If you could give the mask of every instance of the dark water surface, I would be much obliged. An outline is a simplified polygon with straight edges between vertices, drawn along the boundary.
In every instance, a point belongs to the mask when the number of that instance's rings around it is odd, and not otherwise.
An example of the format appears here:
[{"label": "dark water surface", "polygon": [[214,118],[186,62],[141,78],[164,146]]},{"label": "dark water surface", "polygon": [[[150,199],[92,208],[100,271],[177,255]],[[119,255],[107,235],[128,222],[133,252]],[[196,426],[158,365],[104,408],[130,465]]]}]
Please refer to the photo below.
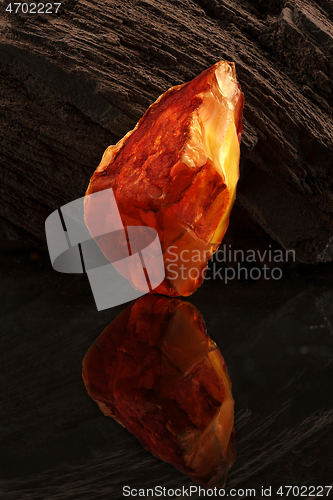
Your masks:
[{"label": "dark water surface", "polygon": [[[8,251],[1,255],[0,416],[0,499],[123,499],[122,487],[145,488],[159,486],[170,488],[188,487],[195,484],[171,466],[162,462],[141,447],[134,437],[112,419],[103,416],[95,403],[88,397],[81,378],[82,358],[101,332],[127,305],[100,312],[96,309],[87,279],[82,275],[62,275],[52,270],[46,252]],[[261,498],[261,486],[272,487],[272,498],[282,498],[276,494],[278,487],[288,485],[325,486],[333,483],[333,266],[311,266],[299,265],[285,269],[282,280],[230,281],[227,285],[220,281],[206,281],[194,295],[187,298],[203,313],[209,335],[218,345],[226,361],[234,389],[237,459],[228,477],[227,488],[256,488],[256,498]]]}]

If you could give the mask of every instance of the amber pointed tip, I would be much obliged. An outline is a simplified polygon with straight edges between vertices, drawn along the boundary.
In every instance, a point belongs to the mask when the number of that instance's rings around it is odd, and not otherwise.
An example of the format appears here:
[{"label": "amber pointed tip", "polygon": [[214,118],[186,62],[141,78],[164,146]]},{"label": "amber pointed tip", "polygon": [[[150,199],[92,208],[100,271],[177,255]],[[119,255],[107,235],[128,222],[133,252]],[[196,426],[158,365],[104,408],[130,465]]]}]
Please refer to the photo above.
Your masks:
[{"label": "amber pointed tip", "polygon": [[226,61],[220,61],[213,66],[215,74],[219,89],[221,93],[228,101],[232,101],[232,100],[239,91],[240,89],[237,79],[235,63]]},{"label": "amber pointed tip", "polygon": [[235,63],[222,60],[213,65],[211,69],[214,71],[220,93],[234,108],[235,112],[235,124],[239,143],[240,145],[243,129],[243,110],[245,102],[244,94],[241,89],[241,86],[237,78],[236,67]]}]

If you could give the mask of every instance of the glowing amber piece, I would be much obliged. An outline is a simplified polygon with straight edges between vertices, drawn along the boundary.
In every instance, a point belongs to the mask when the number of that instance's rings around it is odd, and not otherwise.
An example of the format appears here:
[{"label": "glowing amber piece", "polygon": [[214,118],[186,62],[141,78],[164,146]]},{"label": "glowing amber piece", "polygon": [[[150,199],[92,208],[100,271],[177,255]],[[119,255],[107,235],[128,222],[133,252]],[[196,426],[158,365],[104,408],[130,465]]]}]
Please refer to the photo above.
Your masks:
[{"label": "glowing amber piece", "polygon": [[89,395],[97,403],[104,414],[112,417],[134,434],[141,444],[161,459],[171,464],[200,484],[208,487],[223,486],[229,469],[235,460],[234,437],[234,402],[225,363],[217,346],[207,335],[203,318],[199,312],[192,304],[156,295],[148,295],[139,299],[122,312],[102,333],[86,354],[83,363],[83,379]]},{"label": "glowing amber piece", "polygon": [[[188,83],[173,87],[163,94],[149,108],[134,129],[115,145],[107,148],[100,164],[93,174],[86,195],[109,188],[113,188],[124,226],[150,226],[157,230],[160,238],[166,270],[166,278],[155,291],[172,296],[189,295],[195,291],[203,281],[206,264],[221,242],[228,225],[230,212],[234,201],[239,173],[239,146],[242,128],[243,95],[237,82],[234,64],[222,60]],[[112,234],[99,238],[97,242],[103,252],[112,263],[115,259]],[[85,218],[88,228],[95,224],[97,211],[93,199],[88,199],[85,208]],[[105,217],[109,214],[106,208]]]}]

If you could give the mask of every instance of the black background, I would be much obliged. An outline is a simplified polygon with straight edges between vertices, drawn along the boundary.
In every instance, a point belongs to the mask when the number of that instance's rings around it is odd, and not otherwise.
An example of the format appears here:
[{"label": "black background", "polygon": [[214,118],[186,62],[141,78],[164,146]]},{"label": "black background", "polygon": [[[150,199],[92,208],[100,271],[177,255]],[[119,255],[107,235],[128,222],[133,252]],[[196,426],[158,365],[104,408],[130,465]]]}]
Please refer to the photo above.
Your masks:
[{"label": "black background", "polygon": [[332,211],[332,7],[330,2],[244,2],[175,0],[170,2],[138,1],[126,2],[64,1],[59,15],[34,17],[4,13],[0,23],[1,118],[0,137],[1,208],[0,463],[0,497],[6,499],[122,499],[122,485],[138,488],[161,486],[173,488],[194,483],[167,464],[150,455],[122,426],[103,416],[94,402],[88,397],[81,379],[82,358],[100,333],[125,306],[97,313],[86,276],[62,275],[52,270],[45,245],[44,220],[55,209],[83,194],[105,148],[131,129],[150,103],[172,85],[185,82],[219,59],[234,60],[246,101],[241,166],[241,180],[231,224],[225,239],[237,248],[267,248],[268,244],[296,249],[298,262],[284,266],[282,280],[206,281],[190,299],[204,315],[209,335],[219,345],[234,387],[237,459],[228,477],[227,488],[257,488],[272,486],[272,499],[280,485],[332,485],[333,411],[333,274],[331,261]]}]

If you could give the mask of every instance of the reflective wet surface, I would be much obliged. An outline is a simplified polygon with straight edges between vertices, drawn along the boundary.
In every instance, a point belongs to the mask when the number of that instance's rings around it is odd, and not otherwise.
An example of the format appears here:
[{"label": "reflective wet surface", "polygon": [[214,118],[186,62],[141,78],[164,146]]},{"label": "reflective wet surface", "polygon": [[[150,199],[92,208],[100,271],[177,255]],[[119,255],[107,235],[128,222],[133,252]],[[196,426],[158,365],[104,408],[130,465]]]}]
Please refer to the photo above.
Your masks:
[{"label": "reflective wet surface", "polygon": [[[131,488],[176,487],[196,484],[189,478],[144,450],[136,439],[116,422],[102,414],[96,404],[88,397],[81,378],[82,361],[86,352],[102,331],[127,305],[97,312],[86,276],[80,275],[63,275],[53,272],[46,253],[11,249],[1,257],[1,298],[2,322],[0,340],[1,373],[0,440],[0,485],[1,499],[122,498],[122,487],[128,484]],[[329,485],[332,477],[333,415],[333,266],[311,266],[299,265],[285,268],[281,280],[231,281],[227,284],[217,280],[206,281],[194,295],[185,299],[199,309],[205,320],[209,335],[222,352],[232,381],[235,410],[237,457],[228,477],[226,488],[255,488],[259,493],[261,486],[276,488],[282,485]]]}]

